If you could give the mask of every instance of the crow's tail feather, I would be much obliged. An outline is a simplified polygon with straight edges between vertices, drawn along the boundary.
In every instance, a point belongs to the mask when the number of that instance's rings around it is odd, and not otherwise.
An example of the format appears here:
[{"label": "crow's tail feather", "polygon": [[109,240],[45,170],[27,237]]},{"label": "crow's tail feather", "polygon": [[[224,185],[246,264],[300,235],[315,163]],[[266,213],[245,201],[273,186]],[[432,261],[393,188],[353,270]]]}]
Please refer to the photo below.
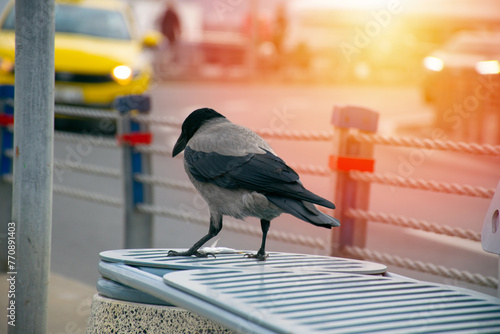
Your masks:
[{"label": "crow's tail feather", "polygon": [[319,196],[304,188],[303,191],[303,195],[306,195],[300,199],[302,199],[302,200],[320,205],[326,207],[333,209],[335,209],[335,205],[330,201],[320,196]]},{"label": "crow's tail feather", "polygon": [[283,211],[292,215],[300,219],[310,223],[314,225],[323,227],[328,228],[340,226],[340,222],[336,219],[321,212],[312,204],[304,201],[277,196],[267,195],[268,200],[272,203],[279,207]]}]

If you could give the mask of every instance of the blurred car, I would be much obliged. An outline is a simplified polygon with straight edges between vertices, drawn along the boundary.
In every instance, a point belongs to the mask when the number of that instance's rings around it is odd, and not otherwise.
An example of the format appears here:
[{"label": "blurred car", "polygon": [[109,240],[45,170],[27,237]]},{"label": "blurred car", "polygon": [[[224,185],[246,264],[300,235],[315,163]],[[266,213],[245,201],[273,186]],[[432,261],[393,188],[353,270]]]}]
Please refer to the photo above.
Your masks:
[{"label": "blurred car", "polygon": [[[151,77],[151,68],[146,49],[158,45],[160,37],[158,33],[149,33],[141,37],[138,34],[132,11],[126,2],[115,0],[63,0],[55,2],[55,103],[104,107],[109,107],[117,96],[131,94],[141,94],[148,89]],[[0,17],[0,84],[14,84],[14,58],[15,42],[14,38],[15,12],[14,1],[10,1]]]},{"label": "blurred car", "polygon": [[424,58],[423,62],[425,73],[423,84],[423,95],[426,102],[436,102],[442,93],[444,88],[450,90],[460,84],[463,91],[467,91],[467,85],[471,86],[476,85],[476,80],[482,76],[492,76],[488,79],[496,81],[500,79],[500,32],[463,32],[455,35],[439,49]]}]

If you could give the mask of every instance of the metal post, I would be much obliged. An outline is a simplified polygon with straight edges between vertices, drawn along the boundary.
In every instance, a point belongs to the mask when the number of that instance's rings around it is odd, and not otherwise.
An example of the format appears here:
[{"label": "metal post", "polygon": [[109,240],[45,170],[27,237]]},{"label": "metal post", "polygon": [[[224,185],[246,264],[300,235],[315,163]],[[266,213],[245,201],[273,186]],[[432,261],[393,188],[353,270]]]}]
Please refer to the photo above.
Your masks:
[{"label": "metal post", "polygon": [[16,306],[15,325],[8,328],[8,333],[47,333],[47,294],[50,266],[50,252],[52,208],[54,100],[54,0],[17,0],[15,6],[16,15],[15,62],[15,71],[14,158],[12,219],[15,225],[16,239],[16,261],[14,271],[9,265],[9,271],[13,272],[16,279],[15,297],[10,299],[10,305],[14,301]]},{"label": "metal post", "polygon": [[254,79],[256,78],[258,64],[257,55],[260,36],[259,10],[259,0],[250,0],[250,35],[251,41],[249,44],[249,67],[251,78]]},{"label": "metal post", "polygon": [[8,261],[8,223],[11,219],[12,209],[12,183],[7,181],[7,177],[11,177],[12,171],[12,158],[8,155],[8,151],[12,152],[13,142],[13,134],[11,128],[13,124],[13,112],[14,90],[14,86],[0,86],[0,115],[2,118],[0,122],[0,229],[0,272],[6,272]]},{"label": "metal post", "polygon": [[142,140],[145,138],[151,138],[148,124],[140,124],[132,119],[132,113],[147,113],[150,109],[150,100],[148,96],[138,95],[132,95],[119,98],[115,102],[115,107],[120,113],[121,117],[118,126],[118,138],[122,148],[122,161],[123,167],[122,172],[123,178],[125,233],[125,248],[152,248],[153,224],[153,219],[152,215],[137,211],[136,205],[140,203],[152,204],[152,191],[151,186],[137,182],[134,178],[134,174],[141,173],[150,174],[151,170],[150,156],[135,151],[133,146],[139,143],[149,143]]},{"label": "metal post", "polygon": [[[332,233],[330,255],[341,256],[342,248],[347,245],[364,248],[366,241],[366,221],[349,218],[346,212],[352,208],[367,210],[369,202],[370,184],[351,180],[348,174],[350,170],[363,169],[362,165],[369,165],[373,169],[373,145],[360,143],[350,139],[350,133],[358,131],[367,132],[376,132],[378,124],[378,113],[364,108],[348,106],[344,107],[335,107],[332,122],[335,126],[335,142],[337,155],[331,157],[330,167],[337,171],[335,204],[337,208],[336,216],[341,222],[341,229],[333,229]],[[340,165],[347,165],[351,165],[347,167]]]}]

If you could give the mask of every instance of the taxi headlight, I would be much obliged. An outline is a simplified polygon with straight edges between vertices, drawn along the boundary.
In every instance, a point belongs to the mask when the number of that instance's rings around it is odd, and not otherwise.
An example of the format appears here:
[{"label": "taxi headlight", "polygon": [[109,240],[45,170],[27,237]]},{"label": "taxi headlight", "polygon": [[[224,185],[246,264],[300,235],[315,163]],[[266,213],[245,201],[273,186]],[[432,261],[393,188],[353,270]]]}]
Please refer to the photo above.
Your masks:
[{"label": "taxi headlight", "polygon": [[491,60],[489,61],[483,61],[477,62],[475,67],[477,72],[480,74],[485,75],[492,74],[496,74],[500,73],[500,65],[498,61],[496,60]]},{"label": "taxi headlight", "polygon": [[133,74],[133,70],[128,66],[124,65],[119,65],[121,66],[117,66],[113,69],[111,74],[114,80],[121,84],[125,84],[129,82],[132,78]]}]

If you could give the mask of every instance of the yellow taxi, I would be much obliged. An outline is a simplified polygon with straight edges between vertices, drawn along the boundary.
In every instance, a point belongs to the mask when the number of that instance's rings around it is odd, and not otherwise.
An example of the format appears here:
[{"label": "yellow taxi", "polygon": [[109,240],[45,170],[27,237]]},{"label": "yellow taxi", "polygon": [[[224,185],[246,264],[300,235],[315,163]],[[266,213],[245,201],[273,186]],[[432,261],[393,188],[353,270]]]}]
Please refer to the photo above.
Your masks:
[{"label": "yellow taxi", "polygon": [[[130,6],[125,2],[117,0],[57,0],[55,10],[55,103],[105,107],[110,106],[117,96],[131,94],[141,94],[148,89],[151,78],[151,68],[147,49],[158,45],[160,37],[158,33],[149,33],[144,36],[138,36],[137,27]],[[11,0],[0,17],[0,84],[14,84],[14,65],[15,43],[14,35],[15,23],[15,5]]]}]

